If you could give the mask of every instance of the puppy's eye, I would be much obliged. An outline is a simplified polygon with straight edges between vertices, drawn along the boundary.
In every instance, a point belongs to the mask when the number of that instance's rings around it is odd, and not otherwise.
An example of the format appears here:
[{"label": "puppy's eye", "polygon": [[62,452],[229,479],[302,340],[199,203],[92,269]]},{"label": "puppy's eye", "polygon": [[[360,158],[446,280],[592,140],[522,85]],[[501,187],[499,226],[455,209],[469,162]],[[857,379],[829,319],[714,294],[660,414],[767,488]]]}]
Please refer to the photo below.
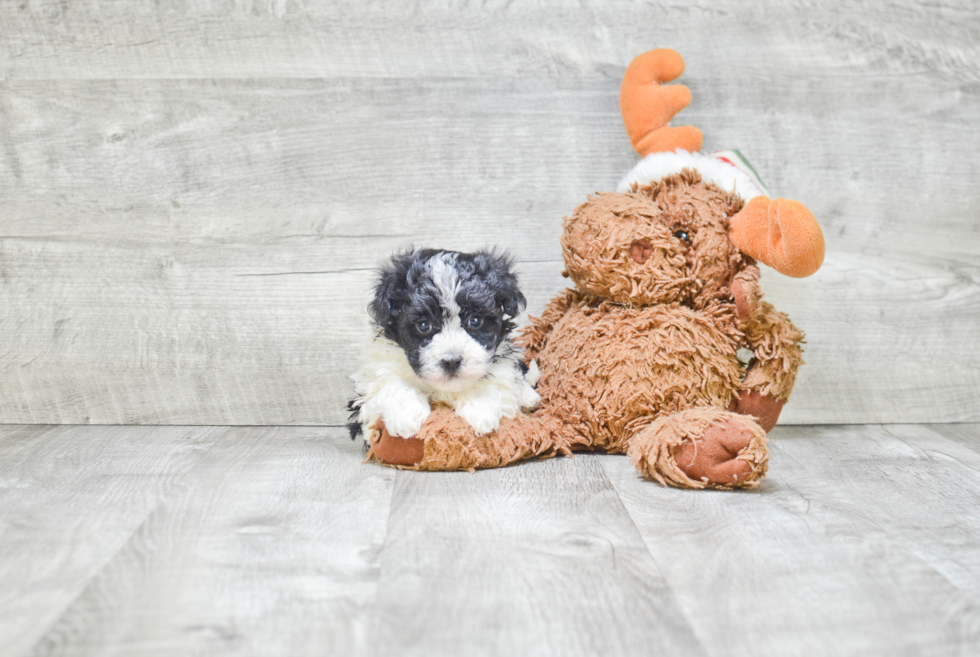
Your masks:
[{"label": "puppy's eye", "polygon": [[478,316],[470,317],[467,323],[468,327],[472,329],[478,329],[482,327],[484,323],[484,319]]},{"label": "puppy's eye", "polygon": [[429,321],[423,320],[416,323],[415,327],[418,332],[424,335],[432,332],[433,328],[432,324]]},{"label": "puppy's eye", "polygon": [[674,237],[682,240],[690,244],[689,234],[685,230],[680,230],[674,233]]}]

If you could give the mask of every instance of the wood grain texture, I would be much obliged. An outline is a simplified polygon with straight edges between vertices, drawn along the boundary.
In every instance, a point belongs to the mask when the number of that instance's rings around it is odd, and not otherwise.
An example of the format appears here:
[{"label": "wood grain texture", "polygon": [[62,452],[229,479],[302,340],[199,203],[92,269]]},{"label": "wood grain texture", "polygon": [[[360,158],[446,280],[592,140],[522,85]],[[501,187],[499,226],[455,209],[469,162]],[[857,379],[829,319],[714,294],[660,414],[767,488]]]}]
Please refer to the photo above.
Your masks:
[{"label": "wood grain texture", "polygon": [[528,463],[518,467],[476,473],[400,473],[392,499],[389,532],[382,555],[382,571],[373,629],[375,655],[574,655],[705,654],[645,547],[595,456],[583,454],[570,459]]},{"label": "wood grain texture", "polygon": [[937,433],[974,451],[980,452],[980,424],[973,424],[966,423],[962,424],[940,424],[932,427]]},{"label": "wood grain texture", "polygon": [[340,424],[372,267],[394,250],[413,244],[469,250],[493,244],[512,250],[524,272],[532,315],[561,287],[560,220],[592,191],[610,189],[635,161],[619,120],[616,94],[623,69],[633,56],[652,46],[674,46],[685,55],[694,102],[679,118],[704,129],[707,149],[741,147],[776,194],[804,200],[824,225],[829,251],[824,269],[811,279],[791,280],[766,271],[768,297],[809,334],[806,358],[786,423],[980,421],[980,359],[975,331],[980,322],[980,225],[976,218],[980,99],[980,10],[968,2],[854,7],[793,2],[743,3],[736,11],[718,2],[636,4],[627,2],[556,4],[206,2],[7,3],[0,13],[0,422],[303,424]]},{"label": "wood grain texture", "polygon": [[286,427],[239,428],[133,427],[0,427],[0,642],[6,655],[429,655],[554,655],[681,654],[723,656],[975,655],[980,647],[980,442],[974,425],[782,426],[773,432],[770,476],[758,489],[746,492],[678,491],[641,480],[625,456],[579,455],[477,473],[411,473],[362,463],[363,451],[338,429]]},{"label": "wood grain texture", "polygon": [[664,489],[654,491],[631,475],[632,467],[626,459],[603,459],[602,463],[695,628],[697,634],[712,655],[737,655],[749,646],[760,654],[785,655],[919,654],[964,656],[980,650],[980,479],[980,455],[919,424],[854,427],[778,427],[773,433],[770,477],[756,491],[738,496],[712,492],[705,496]]},{"label": "wood grain texture", "polygon": [[0,429],[0,644],[5,655],[23,655],[48,629],[131,538],[157,505],[172,495],[182,477],[225,431],[219,428],[157,427],[134,429],[126,427],[90,427],[80,434],[75,427],[10,426]]},{"label": "wood grain texture", "polygon": [[819,70],[828,55],[889,71],[910,67],[947,72],[976,82],[978,57],[976,7],[970,0],[861,6],[837,0],[815,4],[797,0],[742,3],[737,7],[705,0],[636,3],[625,0],[587,0],[570,3],[554,0],[517,3],[495,0],[475,5],[464,0],[432,2],[388,2],[374,0],[316,3],[291,0],[184,0],[167,2],[108,0],[65,3],[26,0],[5,6],[0,38],[7,46],[0,57],[0,69],[8,79],[259,78],[326,77],[577,77],[600,73],[618,76],[621,63],[656,44],[691,51],[687,60],[710,62],[715,70],[749,71],[764,77],[776,67],[811,62],[810,70]]},{"label": "wood grain texture", "polygon": [[229,430],[180,482],[179,494],[161,502],[109,563],[85,587],[35,646],[34,654],[57,655],[158,654],[361,655],[371,638],[368,632],[379,575],[379,555],[385,539],[394,470],[361,465],[362,449],[336,430],[304,428],[239,428]]}]

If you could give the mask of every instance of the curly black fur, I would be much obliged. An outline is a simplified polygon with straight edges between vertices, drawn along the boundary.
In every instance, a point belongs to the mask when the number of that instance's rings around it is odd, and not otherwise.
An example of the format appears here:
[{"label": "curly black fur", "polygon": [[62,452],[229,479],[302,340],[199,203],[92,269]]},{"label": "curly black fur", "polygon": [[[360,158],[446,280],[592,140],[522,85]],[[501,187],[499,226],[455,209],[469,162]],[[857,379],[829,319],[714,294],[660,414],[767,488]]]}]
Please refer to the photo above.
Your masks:
[{"label": "curly black fur", "polygon": [[481,251],[472,254],[432,249],[420,249],[397,254],[380,271],[373,301],[369,305],[369,313],[374,323],[384,336],[400,345],[405,351],[414,369],[418,367],[417,353],[432,337],[417,334],[412,328],[425,319],[438,329],[444,319],[445,310],[440,304],[440,294],[427,266],[432,258],[445,254],[454,255],[459,287],[455,300],[464,319],[475,316],[483,318],[484,324],[478,328],[464,327],[476,341],[492,352],[516,328],[512,320],[526,307],[526,300],[519,288],[516,275],[511,271],[512,261],[506,254],[492,251]]},{"label": "curly black fur", "polygon": [[[454,300],[464,330],[495,359],[513,355],[513,348],[503,343],[516,326],[512,320],[526,307],[526,299],[519,289],[516,275],[511,271],[512,261],[508,255],[495,251],[467,253],[434,249],[417,249],[396,254],[379,271],[373,299],[368,307],[369,315],[380,334],[399,345],[405,352],[411,366],[418,374],[420,367],[419,352],[431,341],[433,336],[450,317],[448,309],[442,306],[446,287],[439,288],[439,281],[433,279],[431,260],[449,255],[457,286]],[[350,414],[349,430],[353,439],[363,431],[356,422],[359,412],[357,400],[348,403]],[[432,328],[424,334],[417,329],[424,322]],[[468,323],[474,318],[478,319],[475,326]]]},{"label": "curly black fur", "polygon": [[347,409],[350,413],[349,420],[347,424],[347,428],[351,436],[352,440],[356,439],[363,431],[358,419],[360,408],[354,399],[347,402]]}]

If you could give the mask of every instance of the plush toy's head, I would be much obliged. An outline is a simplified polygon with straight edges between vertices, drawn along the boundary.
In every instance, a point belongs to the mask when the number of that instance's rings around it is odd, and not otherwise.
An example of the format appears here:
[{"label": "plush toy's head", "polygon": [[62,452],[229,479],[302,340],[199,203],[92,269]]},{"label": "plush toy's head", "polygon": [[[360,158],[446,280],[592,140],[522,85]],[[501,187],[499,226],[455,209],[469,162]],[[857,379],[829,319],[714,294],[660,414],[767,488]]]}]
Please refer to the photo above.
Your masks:
[{"label": "plush toy's head", "polygon": [[594,195],[565,220],[562,242],[567,274],[583,292],[615,302],[637,306],[677,302],[700,308],[732,297],[731,283],[735,275],[758,260],[794,278],[811,275],[820,267],[825,252],[822,231],[808,209],[797,201],[765,197],[757,180],[726,159],[697,153],[702,143],[701,131],[691,126],[671,127],[668,121],[691,101],[690,91],[682,85],[664,85],[684,72],[684,60],[673,50],[661,49],[642,54],[631,63],[624,76],[620,97],[624,122],[633,145],[644,158],[620,185],[621,193]]},{"label": "plush toy's head", "polygon": [[729,233],[729,218],[741,209],[742,201],[738,196],[703,182],[697,172],[686,170],[629,193],[609,193],[592,196],[565,219],[562,243],[567,274],[581,290],[604,299],[634,306],[678,302],[698,308],[731,296],[730,285],[734,275],[751,262],[732,242]]},{"label": "plush toy's head", "polygon": [[[824,241],[821,229],[809,210],[800,202],[779,198],[770,200],[755,175],[746,173],[723,153],[706,156],[697,152],[702,146],[702,132],[693,126],[671,126],[669,121],[691,102],[691,93],[683,84],[665,85],[682,74],[685,63],[679,54],[666,48],[643,53],[632,61],[623,78],[619,100],[625,127],[635,149],[644,157],[620,184],[620,192],[646,184],[652,185],[651,196],[667,227],[689,223],[700,234],[707,230],[718,239],[699,238],[691,243],[695,270],[687,269],[704,287],[698,290],[675,280],[672,286],[662,282],[663,274],[653,281],[641,278],[645,269],[631,266],[609,269],[609,262],[595,264],[588,275],[569,264],[569,273],[585,289],[621,302],[642,303],[685,300],[685,292],[696,300],[716,297],[730,279],[731,269],[739,266],[733,253],[758,260],[789,276],[802,277],[815,273],[824,260]],[[609,227],[601,229],[573,228],[565,231],[569,245],[579,244],[588,229],[603,243],[593,251],[607,260],[621,259],[623,232]],[[654,254],[670,260],[682,247],[651,235],[649,251],[643,245],[644,236],[638,236],[634,252]],[[708,185],[697,190],[691,179],[686,187],[671,180],[671,174],[696,169]],[[613,278],[633,281],[603,286],[603,281],[615,272]],[[733,192],[715,196],[709,190]],[[575,215],[585,214],[587,203]],[[579,245],[572,252],[584,252]],[[746,203],[736,200],[735,193]]]}]

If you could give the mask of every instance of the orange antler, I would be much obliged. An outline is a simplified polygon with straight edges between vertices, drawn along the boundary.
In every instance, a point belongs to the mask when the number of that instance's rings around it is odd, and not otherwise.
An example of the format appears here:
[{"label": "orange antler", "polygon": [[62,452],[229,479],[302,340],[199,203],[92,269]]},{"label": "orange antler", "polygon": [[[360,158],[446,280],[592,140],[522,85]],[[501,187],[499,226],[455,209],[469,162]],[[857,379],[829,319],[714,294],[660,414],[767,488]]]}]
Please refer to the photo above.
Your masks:
[{"label": "orange antler", "polygon": [[693,152],[699,151],[703,142],[703,132],[692,126],[672,127],[668,125],[669,120],[692,101],[690,90],[684,85],[663,86],[663,83],[674,80],[683,73],[685,66],[683,58],[675,51],[670,49],[657,49],[646,52],[635,58],[627,68],[622,81],[620,93],[620,105],[624,123],[631,142],[637,152],[644,157],[652,152],[671,151],[679,148]]}]

